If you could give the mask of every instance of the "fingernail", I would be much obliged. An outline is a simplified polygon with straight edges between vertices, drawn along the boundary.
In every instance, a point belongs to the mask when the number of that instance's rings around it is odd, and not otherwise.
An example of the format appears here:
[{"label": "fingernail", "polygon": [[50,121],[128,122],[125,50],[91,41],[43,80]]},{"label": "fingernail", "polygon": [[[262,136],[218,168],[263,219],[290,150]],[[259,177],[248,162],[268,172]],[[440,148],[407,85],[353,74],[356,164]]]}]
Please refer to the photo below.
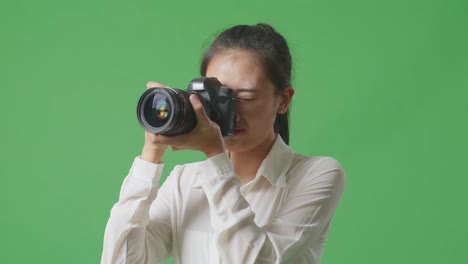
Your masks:
[{"label": "fingernail", "polygon": [[191,102],[192,103],[197,103],[198,101],[198,99],[196,95],[191,95],[189,98],[189,99]]}]

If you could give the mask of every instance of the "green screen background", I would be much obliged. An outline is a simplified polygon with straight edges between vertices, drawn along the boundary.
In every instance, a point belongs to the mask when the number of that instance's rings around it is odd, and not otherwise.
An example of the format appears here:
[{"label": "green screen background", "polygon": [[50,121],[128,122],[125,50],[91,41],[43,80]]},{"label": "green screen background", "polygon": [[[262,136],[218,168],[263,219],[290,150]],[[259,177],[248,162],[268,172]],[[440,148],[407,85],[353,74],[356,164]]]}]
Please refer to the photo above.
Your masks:
[{"label": "green screen background", "polygon": [[[330,231],[322,263],[467,263],[466,248],[468,244],[468,182],[466,170],[468,139],[468,2],[463,0],[437,1],[373,1],[369,0],[291,1],[113,1],[3,0],[0,5],[0,130],[1,220],[0,258],[2,263],[98,263],[101,255],[103,233],[111,207],[117,200],[120,186],[135,156],[139,155],[143,142],[143,131],[138,125],[135,114],[136,103],[148,80],[159,81],[183,89],[193,77],[197,77],[201,55],[216,33],[235,24],[270,23],[288,39],[294,61],[293,85],[296,90],[292,108],[291,146],[300,154],[333,156],[341,162],[347,172],[347,186]],[[176,164],[203,159],[197,152],[167,152],[165,175]]]}]

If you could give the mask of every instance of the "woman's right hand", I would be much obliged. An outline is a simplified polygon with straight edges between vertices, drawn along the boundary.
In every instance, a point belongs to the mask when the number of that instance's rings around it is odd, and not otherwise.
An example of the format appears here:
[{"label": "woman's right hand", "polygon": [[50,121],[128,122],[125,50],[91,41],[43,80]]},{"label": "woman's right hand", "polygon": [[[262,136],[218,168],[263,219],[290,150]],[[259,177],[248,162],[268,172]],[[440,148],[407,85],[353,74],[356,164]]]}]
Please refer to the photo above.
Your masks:
[{"label": "woman's right hand", "polygon": [[[158,164],[161,163],[162,158],[167,148],[167,145],[163,145],[159,143],[157,139],[159,135],[145,131],[145,141],[141,156],[141,159],[149,162]],[[146,86],[148,89],[156,87],[161,87],[165,88],[169,86],[153,81],[149,81]]]}]

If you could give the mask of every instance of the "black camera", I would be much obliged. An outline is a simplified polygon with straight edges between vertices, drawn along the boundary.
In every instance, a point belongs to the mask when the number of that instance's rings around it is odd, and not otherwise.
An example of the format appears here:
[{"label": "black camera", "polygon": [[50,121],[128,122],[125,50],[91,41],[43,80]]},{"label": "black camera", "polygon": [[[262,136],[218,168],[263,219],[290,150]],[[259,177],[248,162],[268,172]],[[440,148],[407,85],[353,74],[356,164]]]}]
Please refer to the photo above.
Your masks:
[{"label": "black camera", "polygon": [[213,121],[219,125],[222,136],[230,136],[234,135],[236,127],[236,115],[237,105],[233,90],[222,86],[220,82],[215,78],[196,78],[191,81],[186,91],[180,89],[166,88],[150,88],[143,93],[140,98],[137,107],[137,117],[140,124],[146,131],[167,136],[187,133],[195,127],[197,122],[195,114],[189,99],[190,94],[196,94],[201,101],[208,117]]}]

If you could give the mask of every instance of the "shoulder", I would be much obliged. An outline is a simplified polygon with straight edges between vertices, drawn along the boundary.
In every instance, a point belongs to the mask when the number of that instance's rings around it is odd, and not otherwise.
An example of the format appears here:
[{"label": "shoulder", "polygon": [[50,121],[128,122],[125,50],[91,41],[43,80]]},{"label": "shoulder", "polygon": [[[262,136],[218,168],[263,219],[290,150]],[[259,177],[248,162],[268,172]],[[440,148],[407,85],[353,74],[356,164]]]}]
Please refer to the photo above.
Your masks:
[{"label": "shoulder", "polygon": [[291,166],[290,171],[294,171],[299,170],[303,172],[319,172],[325,170],[340,170],[344,175],[344,169],[342,165],[335,158],[326,156],[308,156],[301,154],[294,153],[292,162]]},{"label": "shoulder", "polygon": [[341,189],[344,187],[346,175],[343,167],[339,161],[333,157],[323,156],[308,156],[295,153],[293,159],[291,166],[287,174],[288,179],[286,180],[290,183],[295,183],[294,185],[300,186],[305,185],[314,185],[321,184],[319,185],[327,184]]}]

